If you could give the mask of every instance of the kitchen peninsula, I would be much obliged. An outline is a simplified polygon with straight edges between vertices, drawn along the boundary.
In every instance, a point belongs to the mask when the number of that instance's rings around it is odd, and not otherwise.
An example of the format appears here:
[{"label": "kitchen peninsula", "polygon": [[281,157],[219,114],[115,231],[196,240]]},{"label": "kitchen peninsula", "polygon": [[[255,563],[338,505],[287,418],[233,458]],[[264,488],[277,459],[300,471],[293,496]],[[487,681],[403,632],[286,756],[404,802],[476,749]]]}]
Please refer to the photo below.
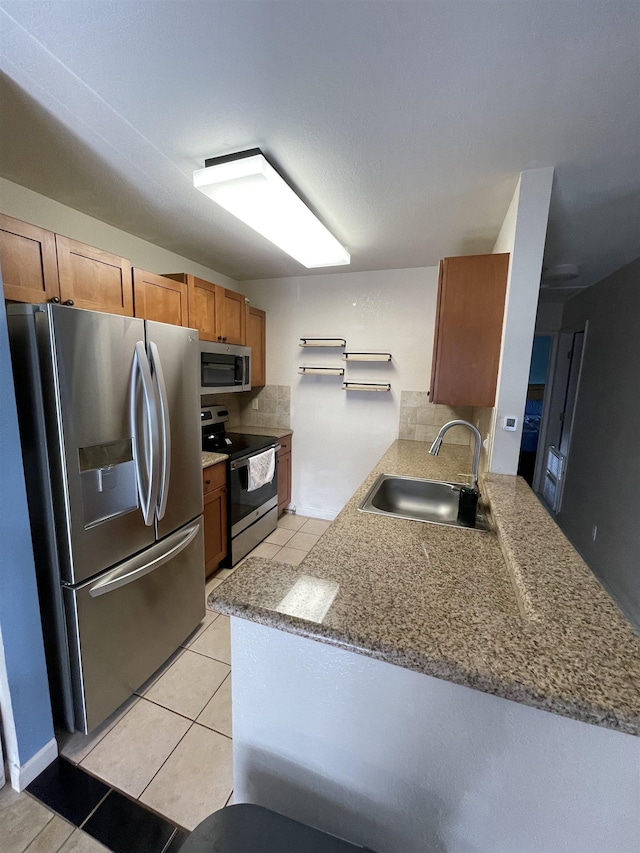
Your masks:
[{"label": "kitchen peninsula", "polygon": [[434,459],[423,442],[396,442],[298,568],[251,558],[211,595],[210,602],[232,617],[235,788],[237,801],[257,802],[382,852],[423,853],[428,850],[631,850],[636,842],[640,716],[640,642],[624,618],[525,484],[514,477],[490,475],[483,481],[497,533],[462,530],[361,513],[356,508],[379,472],[458,481],[470,470],[470,449],[450,446]]}]

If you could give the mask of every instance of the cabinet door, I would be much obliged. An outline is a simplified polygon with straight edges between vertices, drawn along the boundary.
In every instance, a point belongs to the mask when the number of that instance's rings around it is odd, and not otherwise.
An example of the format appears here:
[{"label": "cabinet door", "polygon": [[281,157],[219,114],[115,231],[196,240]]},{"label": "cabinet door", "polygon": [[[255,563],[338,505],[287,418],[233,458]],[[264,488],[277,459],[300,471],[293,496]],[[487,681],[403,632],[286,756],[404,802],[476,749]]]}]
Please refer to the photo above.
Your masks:
[{"label": "cabinet door", "polygon": [[291,468],[292,453],[278,453],[278,515],[282,514],[291,501]]},{"label": "cabinet door", "polygon": [[246,337],[246,320],[245,299],[244,295],[217,286],[216,291],[216,297],[218,313],[218,339],[230,344],[245,345]]},{"label": "cabinet door", "polygon": [[250,347],[252,352],[251,371],[251,387],[261,387],[266,384],[266,313],[247,304],[246,309],[246,346]]},{"label": "cabinet door", "polygon": [[441,264],[438,296],[431,389],[431,402],[455,406],[489,407],[494,405],[500,351],[509,255],[505,254],[445,258]]},{"label": "cabinet door", "polygon": [[216,297],[216,292],[219,288],[214,284],[187,273],[164,274],[164,277],[186,284],[188,293],[188,326],[198,330],[201,340],[214,341],[218,339],[217,323],[218,319]]},{"label": "cabinet door", "polygon": [[181,326],[188,326],[187,295],[187,284],[172,280],[164,276],[133,269],[134,304],[135,316],[141,318]]},{"label": "cabinet door", "polygon": [[203,494],[205,495],[219,488],[226,487],[226,467],[223,461],[209,466],[204,469],[202,477],[203,481]]},{"label": "cabinet door", "polygon": [[213,490],[204,496],[204,539],[205,561],[205,576],[211,574],[218,566],[227,553],[227,517],[226,486]]},{"label": "cabinet door", "polygon": [[60,298],[54,233],[37,227],[5,215],[0,215],[0,261],[4,286],[4,299],[21,302],[40,303]]},{"label": "cabinet door", "polygon": [[56,234],[56,246],[60,286],[60,297],[62,302],[75,305],[75,307],[129,316],[133,316],[133,289],[130,262],[126,259]]}]

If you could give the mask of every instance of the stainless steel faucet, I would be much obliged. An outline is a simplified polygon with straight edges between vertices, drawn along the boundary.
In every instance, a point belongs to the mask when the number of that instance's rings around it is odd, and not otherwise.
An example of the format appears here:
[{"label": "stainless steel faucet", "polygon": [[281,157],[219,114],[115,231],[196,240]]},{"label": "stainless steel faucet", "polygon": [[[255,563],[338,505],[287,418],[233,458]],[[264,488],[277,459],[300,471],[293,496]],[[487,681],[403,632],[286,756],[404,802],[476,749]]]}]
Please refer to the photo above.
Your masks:
[{"label": "stainless steel faucet", "polygon": [[472,424],[464,420],[457,419],[449,422],[442,426],[429,451],[431,455],[437,456],[440,450],[444,434],[451,428],[458,425],[467,427],[473,434],[475,438],[475,446],[473,463],[472,486],[477,488],[478,483],[480,455],[482,443],[482,437],[478,429]]}]

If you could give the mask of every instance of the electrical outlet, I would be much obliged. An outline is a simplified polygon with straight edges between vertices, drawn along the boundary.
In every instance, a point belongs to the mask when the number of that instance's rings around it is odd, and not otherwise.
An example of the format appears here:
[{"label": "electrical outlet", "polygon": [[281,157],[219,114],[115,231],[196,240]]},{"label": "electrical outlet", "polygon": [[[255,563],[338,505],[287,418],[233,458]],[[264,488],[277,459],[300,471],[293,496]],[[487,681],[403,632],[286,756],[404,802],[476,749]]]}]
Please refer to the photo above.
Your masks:
[{"label": "electrical outlet", "polygon": [[259,402],[257,398],[256,398],[252,400],[251,406],[253,410],[258,410],[259,408]]},{"label": "electrical outlet", "polygon": [[598,529],[597,525],[593,525],[592,530],[592,540],[595,542],[597,538],[597,535]]}]

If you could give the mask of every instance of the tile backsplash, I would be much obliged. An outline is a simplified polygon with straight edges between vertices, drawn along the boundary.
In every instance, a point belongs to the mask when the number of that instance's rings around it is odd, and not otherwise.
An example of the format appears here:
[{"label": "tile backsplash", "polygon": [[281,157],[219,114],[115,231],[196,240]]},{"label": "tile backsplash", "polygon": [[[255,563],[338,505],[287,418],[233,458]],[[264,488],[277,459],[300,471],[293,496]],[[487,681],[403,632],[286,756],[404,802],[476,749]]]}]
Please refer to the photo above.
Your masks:
[{"label": "tile backsplash", "polygon": [[[237,425],[268,427],[288,429],[291,424],[291,387],[282,385],[267,385],[262,388],[247,392],[202,396],[203,405],[219,404],[223,405],[229,410],[229,420],[227,426],[230,430]],[[257,400],[257,409],[253,407],[253,402]]]},{"label": "tile backsplash", "polygon": [[[491,420],[484,415],[492,410],[469,407],[454,407],[431,403],[427,392],[407,391],[402,390],[401,397],[398,438],[402,439],[431,442],[435,439],[441,427],[449,421],[455,419],[465,420],[478,426],[484,439],[488,433],[488,426]],[[472,436],[468,429],[452,428],[444,435],[443,443],[471,445]]]},{"label": "tile backsplash", "polygon": [[[240,396],[247,398],[240,413],[240,421],[243,425],[267,427],[290,428],[291,424],[291,387],[287,385],[267,385],[262,388],[250,391]],[[257,401],[257,409],[253,408],[253,402]]]}]

